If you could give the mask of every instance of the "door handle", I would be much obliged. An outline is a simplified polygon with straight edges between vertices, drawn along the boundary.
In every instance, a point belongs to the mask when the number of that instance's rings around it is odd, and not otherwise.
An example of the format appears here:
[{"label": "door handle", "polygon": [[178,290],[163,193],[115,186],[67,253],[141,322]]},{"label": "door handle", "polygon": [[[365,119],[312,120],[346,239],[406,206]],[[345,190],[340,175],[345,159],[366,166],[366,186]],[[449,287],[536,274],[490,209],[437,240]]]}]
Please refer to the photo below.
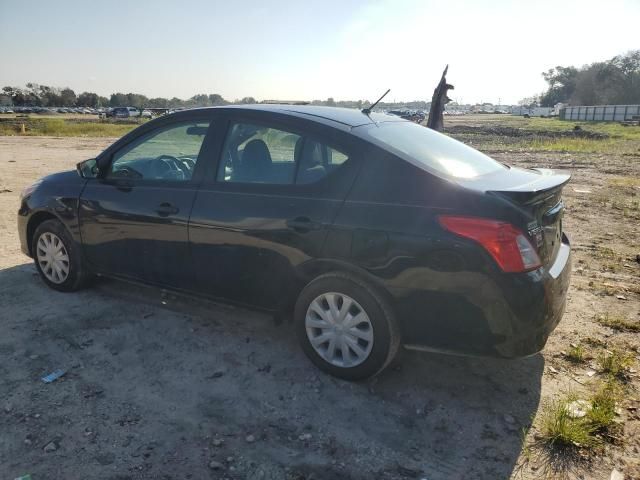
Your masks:
[{"label": "door handle", "polygon": [[167,202],[165,202],[160,204],[156,210],[156,211],[160,216],[165,217],[171,215],[176,214],[179,212],[179,208],[178,208],[171,204]]},{"label": "door handle", "polygon": [[117,180],[114,184],[117,189],[124,192],[128,192],[132,190],[133,184],[133,183],[127,180]]},{"label": "door handle", "polygon": [[313,230],[319,230],[322,226],[320,223],[312,221],[309,217],[297,217],[296,218],[287,220],[286,223],[287,227],[298,232],[304,233]]}]

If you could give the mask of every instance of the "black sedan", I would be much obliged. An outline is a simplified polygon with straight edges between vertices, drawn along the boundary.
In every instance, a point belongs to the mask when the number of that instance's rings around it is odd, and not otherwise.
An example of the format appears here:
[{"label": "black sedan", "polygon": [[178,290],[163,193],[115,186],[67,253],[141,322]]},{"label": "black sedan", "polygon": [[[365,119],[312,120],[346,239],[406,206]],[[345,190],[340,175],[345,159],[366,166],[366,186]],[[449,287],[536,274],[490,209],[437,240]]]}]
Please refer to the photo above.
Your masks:
[{"label": "black sedan", "polygon": [[24,190],[18,215],[18,227],[23,252],[32,257],[45,284],[59,291],[77,291],[94,274],[131,280],[251,306],[291,317],[304,351],[318,367],[341,378],[360,379],[377,374],[391,361],[400,345],[413,349],[510,358],[531,355],[541,350],[563,314],[570,275],[570,244],[562,229],[563,203],[560,194],[570,175],[549,170],[508,167],[442,134],[394,116],[327,107],[270,105],[185,110],[148,122],[114,143],[96,158],[80,163],[77,170],[49,175]]}]

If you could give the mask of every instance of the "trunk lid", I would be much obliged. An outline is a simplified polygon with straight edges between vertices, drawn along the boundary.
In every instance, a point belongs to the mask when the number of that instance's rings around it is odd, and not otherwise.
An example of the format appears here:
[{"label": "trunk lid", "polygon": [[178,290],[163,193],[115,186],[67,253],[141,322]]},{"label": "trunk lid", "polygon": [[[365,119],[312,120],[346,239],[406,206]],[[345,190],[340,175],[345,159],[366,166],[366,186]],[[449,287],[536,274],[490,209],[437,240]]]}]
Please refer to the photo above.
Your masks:
[{"label": "trunk lid", "polygon": [[568,172],[546,169],[523,169],[512,167],[497,173],[460,181],[463,186],[504,198],[521,210],[529,220],[523,225],[518,225],[527,233],[532,244],[537,250],[543,265],[547,266],[553,263],[562,241],[562,219],[564,211],[564,204],[561,197],[563,187],[569,182],[571,176]]}]

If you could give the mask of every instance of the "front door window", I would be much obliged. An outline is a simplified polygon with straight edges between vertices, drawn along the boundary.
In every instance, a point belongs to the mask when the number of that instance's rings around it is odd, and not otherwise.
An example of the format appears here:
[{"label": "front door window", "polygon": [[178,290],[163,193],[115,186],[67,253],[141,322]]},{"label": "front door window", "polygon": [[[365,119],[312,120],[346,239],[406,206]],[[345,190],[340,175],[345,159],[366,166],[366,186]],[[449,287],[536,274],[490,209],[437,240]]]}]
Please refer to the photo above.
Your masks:
[{"label": "front door window", "polygon": [[195,121],[174,124],[160,128],[148,134],[126,146],[115,154],[111,167],[107,175],[108,179],[137,179],[167,181],[190,181],[194,171],[204,139],[209,127],[209,122]]}]

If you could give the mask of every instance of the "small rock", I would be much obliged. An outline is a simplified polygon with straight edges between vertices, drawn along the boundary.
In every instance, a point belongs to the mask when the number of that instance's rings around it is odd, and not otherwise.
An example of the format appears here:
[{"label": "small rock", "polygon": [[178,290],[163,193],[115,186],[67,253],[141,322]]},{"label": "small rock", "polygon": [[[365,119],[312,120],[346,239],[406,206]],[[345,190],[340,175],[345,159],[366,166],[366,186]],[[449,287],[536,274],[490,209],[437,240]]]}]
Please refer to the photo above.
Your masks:
[{"label": "small rock", "polygon": [[627,300],[627,298],[623,295],[616,295],[616,298],[620,300]]},{"label": "small rock", "polygon": [[4,412],[6,413],[10,413],[12,411],[13,407],[10,403],[7,403],[4,407]]},{"label": "small rock", "polygon": [[610,476],[610,480],[624,480],[624,474],[623,474],[616,469],[613,469]]},{"label": "small rock", "polygon": [[55,451],[58,449],[58,446],[56,442],[55,441],[51,441],[44,446],[43,450],[47,453]]},{"label": "small rock", "polygon": [[223,445],[224,441],[223,439],[219,439],[217,438],[212,441],[213,446],[217,447],[221,447],[219,446]]},{"label": "small rock", "polygon": [[516,419],[512,415],[506,414],[503,417],[506,423],[511,424],[511,425],[516,423]]},{"label": "small rock", "polygon": [[32,444],[32,440],[28,438],[27,437],[24,441],[24,444],[28,446],[30,446]]},{"label": "small rock", "polygon": [[255,442],[256,439],[255,436],[250,434],[246,436],[246,440],[248,443],[252,443]]},{"label": "small rock", "polygon": [[234,457],[230,456],[226,458],[227,463],[232,463],[234,461]]},{"label": "small rock", "polygon": [[209,462],[209,468],[213,470],[219,470],[225,467],[223,466],[225,465],[217,461],[213,460]]},{"label": "small rock", "polygon": [[311,439],[312,437],[313,436],[309,433],[303,433],[305,434],[301,434],[298,438],[302,441],[307,441]]},{"label": "small rock", "polygon": [[590,402],[583,400],[576,400],[571,402],[566,406],[566,410],[569,416],[573,418],[581,418],[587,415],[588,411],[592,409]]},{"label": "small rock", "polygon": [[556,374],[560,372],[557,369],[550,365],[548,368],[548,369],[551,373]]},{"label": "small rock", "polygon": [[39,358],[39,355],[35,354],[33,354],[28,357],[32,360],[35,360]]},{"label": "small rock", "polygon": [[588,370],[584,373],[589,377],[593,377],[596,373],[596,371],[594,370]]}]

